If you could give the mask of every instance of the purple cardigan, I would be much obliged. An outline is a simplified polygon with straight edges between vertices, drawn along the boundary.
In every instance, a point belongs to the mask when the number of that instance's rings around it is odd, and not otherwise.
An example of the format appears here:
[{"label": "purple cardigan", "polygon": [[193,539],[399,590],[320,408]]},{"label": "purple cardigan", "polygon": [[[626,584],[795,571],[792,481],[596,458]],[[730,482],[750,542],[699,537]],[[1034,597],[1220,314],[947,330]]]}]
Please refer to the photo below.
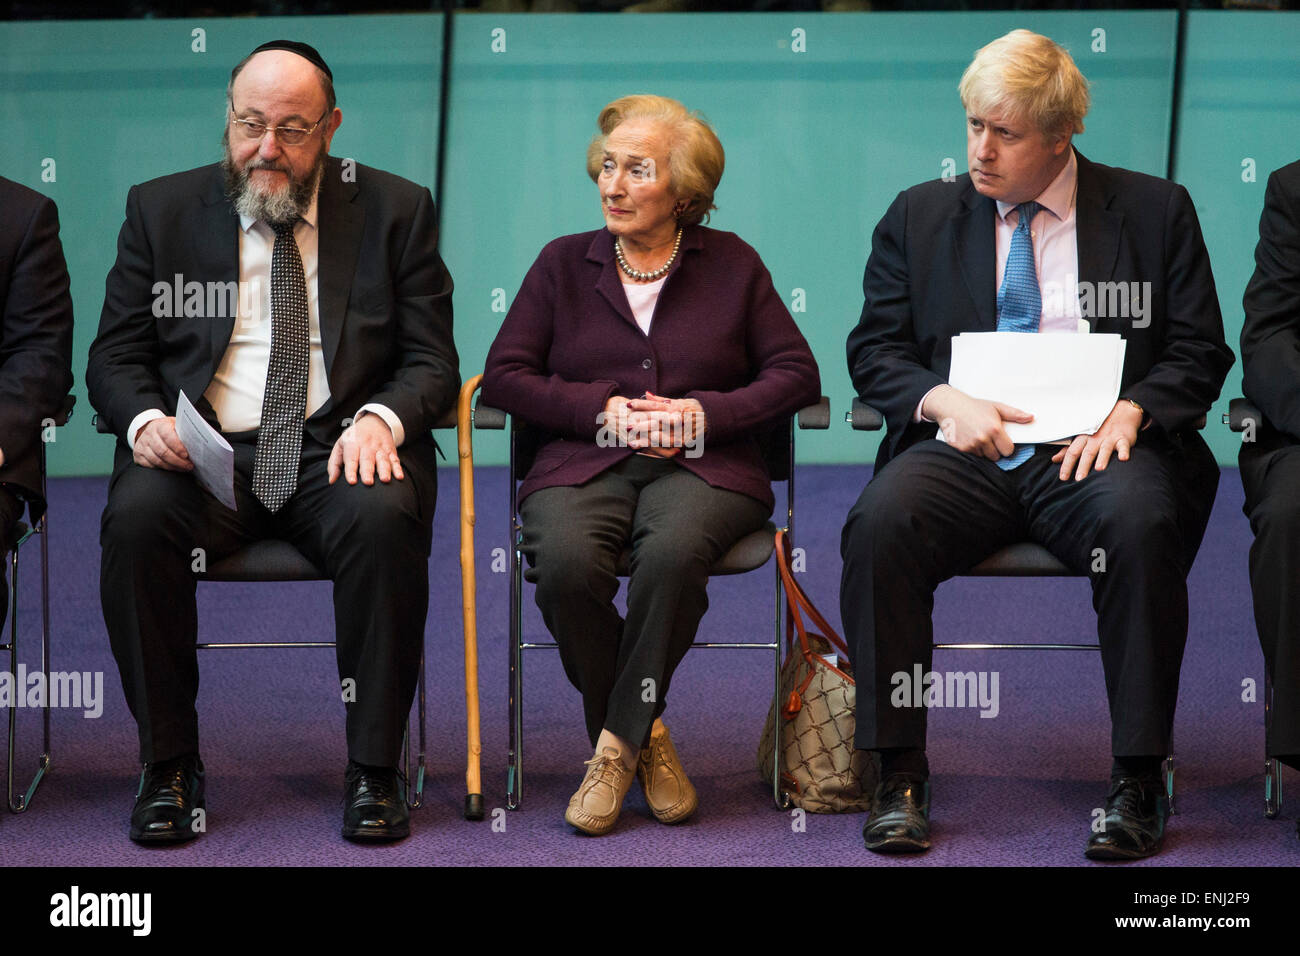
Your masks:
[{"label": "purple cardigan", "polygon": [[680,253],[661,288],[648,337],[636,324],[618,273],[611,234],[605,229],[562,237],[548,244],[530,269],[489,352],[482,385],[482,401],[512,414],[547,433],[520,490],[520,498],[545,487],[581,485],[634,453],[633,448],[597,446],[598,416],[611,396],[639,397],[646,391],[671,398],[696,398],[704,409],[708,426],[699,457],[673,459],[713,486],[746,494],[772,507],[775,500],[755,436],[821,396],[817,364],[755,250],[732,233],[697,226],[685,228]]}]

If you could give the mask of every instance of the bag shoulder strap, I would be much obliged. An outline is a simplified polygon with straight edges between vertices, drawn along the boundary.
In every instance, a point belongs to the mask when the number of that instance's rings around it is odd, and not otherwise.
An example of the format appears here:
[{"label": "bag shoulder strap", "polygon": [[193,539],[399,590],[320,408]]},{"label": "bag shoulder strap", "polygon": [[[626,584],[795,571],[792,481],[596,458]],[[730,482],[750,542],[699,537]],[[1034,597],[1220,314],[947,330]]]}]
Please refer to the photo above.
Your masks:
[{"label": "bag shoulder strap", "polygon": [[[794,579],[789,566],[789,556],[790,542],[785,530],[776,531],[775,548],[779,571],[795,627],[799,636],[802,652],[806,658],[812,655],[801,613],[806,614],[819,629],[821,634],[845,657],[849,657],[847,645],[821,614],[804,592],[800,584]],[[793,635],[787,632],[787,646],[792,645]]]}]

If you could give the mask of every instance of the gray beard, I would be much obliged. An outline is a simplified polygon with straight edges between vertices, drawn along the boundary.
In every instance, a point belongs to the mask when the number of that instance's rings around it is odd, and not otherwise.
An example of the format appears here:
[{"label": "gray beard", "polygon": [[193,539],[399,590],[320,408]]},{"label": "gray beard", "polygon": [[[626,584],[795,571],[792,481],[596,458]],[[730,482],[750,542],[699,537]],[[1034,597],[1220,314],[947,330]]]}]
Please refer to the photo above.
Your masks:
[{"label": "gray beard", "polygon": [[250,181],[250,173],[256,169],[273,167],[256,157],[250,160],[243,170],[235,170],[227,139],[223,137],[224,153],[221,165],[225,178],[225,190],[237,213],[273,225],[292,222],[305,214],[317,192],[323,175],[327,153],[322,149],[308,177],[303,180],[290,179],[288,187],[267,195],[255,190]]}]

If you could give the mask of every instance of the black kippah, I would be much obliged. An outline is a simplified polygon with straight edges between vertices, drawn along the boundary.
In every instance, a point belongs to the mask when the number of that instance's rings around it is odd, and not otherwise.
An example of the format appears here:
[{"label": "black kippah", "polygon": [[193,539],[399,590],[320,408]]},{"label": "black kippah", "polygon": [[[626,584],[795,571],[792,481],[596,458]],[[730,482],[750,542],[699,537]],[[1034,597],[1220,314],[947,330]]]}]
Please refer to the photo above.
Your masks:
[{"label": "black kippah", "polygon": [[285,50],[300,56],[310,61],[327,75],[332,82],[333,77],[331,71],[317,50],[308,44],[289,40],[275,40],[260,45],[248,55],[251,56],[264,51],[273,50]]}]

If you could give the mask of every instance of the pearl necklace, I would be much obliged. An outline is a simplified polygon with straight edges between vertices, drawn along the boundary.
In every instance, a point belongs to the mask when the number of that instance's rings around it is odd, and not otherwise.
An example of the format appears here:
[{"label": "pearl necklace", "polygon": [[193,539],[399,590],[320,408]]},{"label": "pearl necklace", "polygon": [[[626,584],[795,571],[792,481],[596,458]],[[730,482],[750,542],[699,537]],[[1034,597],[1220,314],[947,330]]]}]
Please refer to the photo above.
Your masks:
[{"label": "pearl necklace", "polygon": [[616,236],[614,245],[616,258],[619,266],[626,275],[638,281],[651,281],[665,275],[677,257],[683,233],[682,228],[678,228],[674,242],[672,252],[666,262],[658,269],[651,272],[645,272],[632,268],[625,258],[621,243],[621,237]]}]

